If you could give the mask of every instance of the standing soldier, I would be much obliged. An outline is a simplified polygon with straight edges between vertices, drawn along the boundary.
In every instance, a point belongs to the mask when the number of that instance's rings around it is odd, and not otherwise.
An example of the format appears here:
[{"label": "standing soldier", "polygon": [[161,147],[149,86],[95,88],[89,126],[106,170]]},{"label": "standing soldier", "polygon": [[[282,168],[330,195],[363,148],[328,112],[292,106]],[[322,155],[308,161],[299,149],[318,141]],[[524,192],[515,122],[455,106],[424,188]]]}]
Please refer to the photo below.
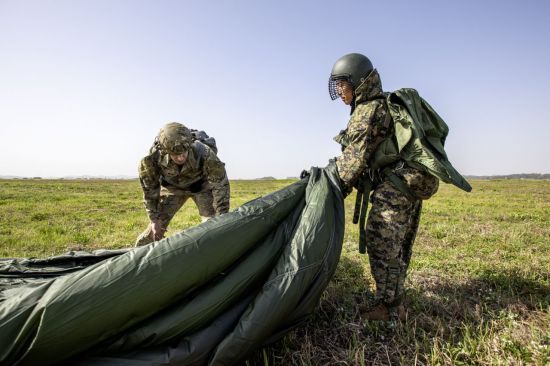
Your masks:
[{"label": "standing soldier", "polygon": [[212,147],[198,140],[194,140],[191,130],[179,123],[173,122],[165,125],[160,131],[148,155],[141,160],[139,168],[139,176],[144,195],[144,203],[150,222],[148,228],[137,238],[136,246],[144,245],[163,238],[169,223],[188,198],[192,198],[198,209],[203,222],[211,217],[225,213],[229,210],[230,189],[224,163],[220,161]]},{"label": "standing soldier", "polygon": [[[376,320],[405,319],[406,315],[403,303],[403,287],[414,241],[418,227],[423,199],[429,198],[437,191],[439,180],[419,165],[412,165],[403,160],[391,161],[384,161],[384,156],[377,151],[377,147],[386,140],[395,140],[394,126],[386,104],[386,94],[383,93],[379,74],[368,58],[360,54],[353,53],[344,56],[337,60],[333,67],[329,81],[329,91],[332,99],[341,98],[344,104],[351,106],[351,116],[347,128],[334,138],[342,145],[342,155],[335,160],[341,181],[343,192],[348,193],[355,187],[368,198],[369,192],[372,206],[361,240],[365,240],[372,274],[376,284],[375,304],[363,315],[367,320]],[[368,189],[364,183],[368,181]]]}]

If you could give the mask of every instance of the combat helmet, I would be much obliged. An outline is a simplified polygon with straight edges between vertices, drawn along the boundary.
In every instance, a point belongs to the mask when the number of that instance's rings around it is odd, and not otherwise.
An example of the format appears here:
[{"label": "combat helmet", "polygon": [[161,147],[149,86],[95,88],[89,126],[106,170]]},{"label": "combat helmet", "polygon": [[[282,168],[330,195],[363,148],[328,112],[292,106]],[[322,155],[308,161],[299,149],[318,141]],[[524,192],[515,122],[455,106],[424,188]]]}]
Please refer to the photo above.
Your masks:
[{"label": "combat helmet", "polygon": [[339,58],[335,63],[332,69],[329,79],[329,93],[332,100],[338,99],[338,94],[336,91],[336,81],[343,80],[350,82],[354,90],[364,82],[369,74],[374,70],[373,66],[370,60],[364,55],[356,53],[350,53]]},{"label": "combat helmet", "polygon": [[161,150],[169,154],[178,155],[188,151],[193,141],[193,138],[190,130],[181,123],[171,122],[162,127],[157,137],[158,144]]}]

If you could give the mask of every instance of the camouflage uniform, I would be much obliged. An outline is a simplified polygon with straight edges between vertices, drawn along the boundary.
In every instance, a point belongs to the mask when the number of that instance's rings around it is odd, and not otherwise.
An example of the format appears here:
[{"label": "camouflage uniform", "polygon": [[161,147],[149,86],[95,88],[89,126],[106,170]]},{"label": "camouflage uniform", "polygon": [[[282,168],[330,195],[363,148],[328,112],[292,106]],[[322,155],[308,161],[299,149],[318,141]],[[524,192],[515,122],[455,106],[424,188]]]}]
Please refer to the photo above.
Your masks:
[{"label": "camouflage uniform", "polygon": [[[187,159],[182,167],[173,162],[169,155],[156,148],[152,148],[151,153],[141,160],[139,168],[139,176],[144,195],[144,202],[147,213],[151,221],[158,220],[165,229],[173,217],[189,197],[195,202],[201,216],[205,218],[225,213],[229,210],[229,204],[230,190],[224,164],[208,146],[198,141],[194,141],[189,151]],[[151,225],[137,238],[136,245],[144,245],[153,241]]]},{"label": "camouflage uniform", "polygon": [[376,283],[376,299],[389,307],[395,307],[401,303],[403,292],[403,286],[411,256],[412,247],[418,227],[423,199],[427,199],[437,191],[439,180],[425,171],[410,167],[400,162],[391,166],[396,175],[407,185],[415,197],[410,197],[393,184],[384,174],[370,169],[376,148],[384,139],[393,137],[394,132],[392,124],[385,121],[387,112],[378,71],[373,70],[363,84],[356,88],[351,117],[346,129],[334,139],[343,145],[342,155],[336,159],[336,163],[344,190],[348,192],[359,183],[362,175],[367,174],[375,179],[370,199],[372,203],[366,226],[367,249],[372,273]]}]

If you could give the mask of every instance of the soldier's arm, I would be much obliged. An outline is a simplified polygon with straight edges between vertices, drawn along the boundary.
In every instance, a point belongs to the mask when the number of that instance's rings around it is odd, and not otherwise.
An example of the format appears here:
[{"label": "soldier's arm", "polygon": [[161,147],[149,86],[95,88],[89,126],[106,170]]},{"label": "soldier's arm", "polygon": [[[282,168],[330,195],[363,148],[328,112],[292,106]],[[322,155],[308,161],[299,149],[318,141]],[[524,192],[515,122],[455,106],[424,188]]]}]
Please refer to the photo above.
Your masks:
[{"label": "soldier's arm", "polygon": [[225,168],[225,164],[219,160],[212,150],[208,149],[208,154],[207,154],[204,166],[204,173],[212,189],[213,199],[213,206],[217,215],[225,213],[229,210],[230,191],[229,180],[228,180]]},{"label": "soldier's arm", "polygon": [[357,106],[348,124],[345,136],[348,144],[343,150],[342,155],[337,158],[336,163],[340,177],[346,189],[350,189],[356,182],[359,177],[367,167],[370,158],[380,143],[387,136],[388,128],[384,124],[386,113],[383,102],[379,100]]},{"label": "soldier's arm", "polygon": [[139,177],[141,186],[143,190],[143,194],[144,204],[148,215],[151,221],[154,221],[158,219],[158,206],[160,194],[160,169],[156,163],[154,158],[154,154],[144,157],[141,161],[139,167]]}]

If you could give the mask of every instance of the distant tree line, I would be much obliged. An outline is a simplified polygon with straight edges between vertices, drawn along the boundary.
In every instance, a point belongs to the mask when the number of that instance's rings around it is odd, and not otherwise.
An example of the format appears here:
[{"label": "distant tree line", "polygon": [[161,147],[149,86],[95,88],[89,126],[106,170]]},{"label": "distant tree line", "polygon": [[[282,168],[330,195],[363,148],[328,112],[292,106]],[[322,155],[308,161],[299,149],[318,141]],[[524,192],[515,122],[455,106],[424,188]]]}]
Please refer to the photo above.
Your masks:
[{"label": "distant tree line", "polygon": [[468,179],[479,179],[483,180],[498,179],[533,179],[546,180],[550,179],[550,174],[530,173],[528,174],[516,174],[502,175],[480,176],[469,175],[465,176]]},{"label": "distant tree line", "polygon": [[[521,174],[497,175],[480,176],[474,175],[465,175],[466,179],[490,180],[493,179],[527,179],[550,180],[550,174],[532,173],[527,174],[523,173]],[[49,179],[74,180],[118,180],[137,179],[136,177],[120,176],[114,176],[110,177],[104,176],[68,176],[70,177],[48,178]],[[4,176],[0,175],[0,179],[44,179],[38,176],[34,177],[5,176]],[[265,176],[267,177],[255,178],[255,180],[277,180],[277,178],[270,176]],[[299,179],[299,177],[288,177],[284,179]]]}]

